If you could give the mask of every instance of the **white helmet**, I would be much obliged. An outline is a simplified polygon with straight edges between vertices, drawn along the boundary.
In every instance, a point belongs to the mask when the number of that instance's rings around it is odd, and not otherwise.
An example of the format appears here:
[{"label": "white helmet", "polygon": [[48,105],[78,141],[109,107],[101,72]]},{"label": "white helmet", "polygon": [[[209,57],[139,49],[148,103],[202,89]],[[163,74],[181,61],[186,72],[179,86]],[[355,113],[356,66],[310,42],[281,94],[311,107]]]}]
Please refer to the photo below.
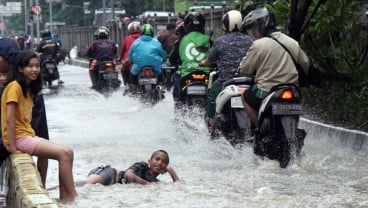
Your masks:
[{"label": "white helmet", "polygon": [[128,27],[128,32],[130,33],[137,32],[141,32],[140,27],[140,22],[136,21],[132,21],[134,22],[129,23],[127,29]]},{"label": "white helmet", "polygon": [[104,26],[102,26],[98,28],[96,32],[96,34],[98,37],[99,38],[107,38],[109,37],[109,33],[110,33],[108,28]]},{"label": "white helmet", "polygon": [[241,31],[242,23],[242,16],[240,12],[236,10],[230,10],[222,17],[223,28],[225,32],[230,32]]}]

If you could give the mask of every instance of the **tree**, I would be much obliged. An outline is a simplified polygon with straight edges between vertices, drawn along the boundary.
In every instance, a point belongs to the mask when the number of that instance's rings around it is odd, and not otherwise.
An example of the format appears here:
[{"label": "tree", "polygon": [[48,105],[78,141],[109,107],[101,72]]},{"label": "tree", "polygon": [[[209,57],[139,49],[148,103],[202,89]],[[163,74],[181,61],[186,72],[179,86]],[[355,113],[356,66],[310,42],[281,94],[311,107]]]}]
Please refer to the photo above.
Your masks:
[{"label": "tree", "polygon": [[283,0],[267,1],[243,1],[240,5],[241,9],[253,8],[265,5],[275,14],[278,25],[290,36],[301,43],[307,49],[307,53],[317,66],[325,71],[325,73],[329,79],[338,79],[346,77],[346,72],[361,71],[367,59],[368,49],[367,23],[362,21],[362,14],[366,11],[368,3],[363,0],[354,0],[350,1],[342,0],[329,1],[323,0],[293,0],[289,1]]}]

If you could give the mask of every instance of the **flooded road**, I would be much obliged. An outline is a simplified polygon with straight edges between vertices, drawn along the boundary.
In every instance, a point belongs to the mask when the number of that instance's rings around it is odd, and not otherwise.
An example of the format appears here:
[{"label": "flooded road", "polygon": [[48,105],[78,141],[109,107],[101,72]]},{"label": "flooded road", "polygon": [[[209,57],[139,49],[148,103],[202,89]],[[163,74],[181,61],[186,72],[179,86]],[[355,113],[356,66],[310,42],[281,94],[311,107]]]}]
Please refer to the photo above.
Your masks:
[{"label": "flooded road", "polygon": [[[144,186],[136,184],[104,186],[96,184],[77,187],[78,197],[74,203],[60,205],[64,207],[79,207],[83,208],[118,207],[150,208],[155,207],[196,207],[200,208],[209,207],[230,208],[249,207],[293,207],[368,207],[368,155],[364,152],[357,152],[339,145],[337,141],[324,135],[319,135],[311,129],[306,129],[309,134],[305,140],[304,155],[297,165],[286,169],[280,169],[277,163],[270,161],[259,161],[253,157],[250,147],[246,146],[240,150],[235,150],[223,140],[210,141],[202,118],[180,119],[187,125],[179,125],[174,122],[173,103],[169,92],[163,101],[153,106],[148,106],[129,96],[122,96],[122,89],[106,97],[89,88],[90,84],[87,69],[69,65],[60,65],[61,77],[66,84],[56,92],[45,96],[49,128],[51,140],[71,147],[74,151],[74,181],[85,179],[89,171],[97,166],[109,164],[119,169],[126,169],[135,162],[148,160],[152,152],[158,149],[166,149],[170,156],[170,162],[181,180],[173,184],[168,174],[158,176],[162,182]],[[50,161],[46,187],[50,187],[58,184],[58,171],[56,162]],[[49,192],[52,198],[58,198],[58,190],[54,190]]]}]

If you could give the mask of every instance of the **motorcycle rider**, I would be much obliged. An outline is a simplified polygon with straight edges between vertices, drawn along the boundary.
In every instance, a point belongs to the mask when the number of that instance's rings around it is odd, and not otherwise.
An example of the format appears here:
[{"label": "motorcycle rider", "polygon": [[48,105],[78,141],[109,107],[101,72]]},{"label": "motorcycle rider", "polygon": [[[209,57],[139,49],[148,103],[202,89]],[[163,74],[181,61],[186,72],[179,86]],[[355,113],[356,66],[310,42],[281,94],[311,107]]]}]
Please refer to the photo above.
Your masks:
[{"label": "motorcycle rider", "polygon": [[96,67],[100,61],[106,61],[113,60],[116,58],[117,50],[117,45],[114,41],[110,40],[109,39],[109,35],[110,33],[107,27],[103,26],[100,26],[95,33],[96,36],[97,34],[97,38],[92,44],[89,48],[87,52],[87,56],[91,61],[90,60],[89,74],[91,81],[92,85],[92,89],[96,87],[96,83],[98,72],[96,68]]},{"label": "motorcycle rider", "polygon": [[180,40],[179,53],[182,65],[180,70],[181,78],[174,83],[173,96],[175,102],[179,100],[180,92],[180,80],[191,73],[191,72],[200,70],[209,73],[211,68],[205,67],[197,67],[200,62],[208,57],[208,52],[211,44],[210,37],[205,34],[205,18],[198,12],[192,12],[187,14],[184,20],[185,36]]},{"label": "motorcycle rider", "polygon": [[[162,64],[166,58],[166,53],[162,47],[161,43],[154,37],[154,30],[151,24],[144,24],[141,28],[141,35],[143,35],[134,42],[129,51],[128,57],[130,62],[133,64],[131,70],[133,88],[135,88],[138,83],[138,75],[141,70],[144,66],[152,66],[154,70],[158,76],[159,83],[163,81],[162,68]],[[134,92],[137,89],[133,89]]]},{"label": "motorcycle rider", "polygon": [[177,37],[176,42],[175,40],[173,51],[172,51],[170,56],[168,57],[170,62],[172,65],[177,67],[177,70],[181,64],[181,61],[179,53],[179,49],[180,43],[185,34],[184,23],[185,16],[180,14],[176,22],[176,28],[175,33]]},{"label": "motorcycle rider", "polygon": [[200,62],[200,65],[205,66],[209,66],[216,63],[218,72],[218,78],[211,87],[208,92],[207,99],[207,104],[206,115],[205,119],[210,133],[212,132],[212,128],[214,124],[215,108],[216,103],[215,102],[217,95],[222,91],[223,87],[223,82],[228,80],[234,76],[237,68],[241,60],[245,55],[252,43],[252,39],[247,35],[241,32],[242,22],[242,16],[240,12],[236,10],[230,10],[224,15],[222,19],[223,27],[225,34],[219,38],[215,40],[209,52],[208,58]]},{"label": "motorcycle rider", "polygon": [[[42,63],[44,59],[48,56],[51,56],[55,61],[58,59],[57,54],[59,50],[60,45],[55,41],[52,39],[52,35],[50,31],[47,29],[41,32],[41,37],[42,39],[38,45],[36,49],[36,52],[41,53],[40,58]],[[63,83],[62,79],[61,81],[58,74],[58,84],[62,84]]]},{"label": "motorcycle rider", "polygon": [[172,23],[168,23],[166,26],[166,30],[161,31],[156,37],[161,43],[163,47],[166,52],[168,57],[169,57],[173,50],[174,46],[175,43],[178,37],[176,34],[176,25]]},{"label": "motorcycle rider", "polygon": [[132,22],[127,25],[128,30],[129,34],[123,40],[121,48],[121,53],[120,58],[122,65],[122,67],[121,72],[125,87],[126,92],[130,90],[130,82],[131,84],[130,77],[130,73],[131,65],[132,65],[128,58],[128,53],[130,49],[133,42],[141,36],[140,23],[141,22],[135,21]]},{"label": "motorcycle rider", "polygon": [[253,124],[258,127],[258,112],[263,99],[267,96],[272,88],[277,85],[288,83],[298,85],[298,73],[292,58],[286,50],[277,42],[272,38],[274,38],[284,45],[290,52],[293,56],[296,62],[300,64],[304,71],[307,73],[309,68],[309,59],[296,41],[290,37],[283,33],[275,31],[275,19],[268,9],[264,7],[251,11],[244,19],[242,25],[249,35],[255,39],[252,45],[249,49],[246,55],[242,60],[238,69],[240,74],[243,75],[250,76],[255,75],[255,83],[252,87],[245,91],[242,97],[245,111],[250,118]]},{"label": "motorcycle rider", "polygon": [[[179,68],[179,67],[182,64],[179,53],[179,49],[180,43],[185,34],[184,23],[185,15],[181,14],[180,14],[177,19],[176,24],[176,29],[175,34],[177,35],[177,39],[174,44],[173,49],[169,57],[168,58],[171,65],[175,67],[175,72],[178,72]],[[175,85],[181,77],[179,73],[174,73],[173,80],[174,89],[175,89]]]}]

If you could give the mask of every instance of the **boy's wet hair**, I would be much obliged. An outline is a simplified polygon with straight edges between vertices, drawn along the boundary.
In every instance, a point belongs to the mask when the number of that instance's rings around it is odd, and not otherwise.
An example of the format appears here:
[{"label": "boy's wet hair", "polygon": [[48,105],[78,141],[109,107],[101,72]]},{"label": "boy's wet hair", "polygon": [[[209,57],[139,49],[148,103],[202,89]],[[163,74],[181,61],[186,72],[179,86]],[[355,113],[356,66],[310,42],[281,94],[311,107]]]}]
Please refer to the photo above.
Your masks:
[{"label": "boy's wet hair", "polygon": [[169,157],[168,153],[164,150],[158,150],[152,153],[154,154],[151,155],[151,159],[153,159],[153,158],[156,154],[160,152],[165,154],[167,158],[166,164],[169,164]]}]

